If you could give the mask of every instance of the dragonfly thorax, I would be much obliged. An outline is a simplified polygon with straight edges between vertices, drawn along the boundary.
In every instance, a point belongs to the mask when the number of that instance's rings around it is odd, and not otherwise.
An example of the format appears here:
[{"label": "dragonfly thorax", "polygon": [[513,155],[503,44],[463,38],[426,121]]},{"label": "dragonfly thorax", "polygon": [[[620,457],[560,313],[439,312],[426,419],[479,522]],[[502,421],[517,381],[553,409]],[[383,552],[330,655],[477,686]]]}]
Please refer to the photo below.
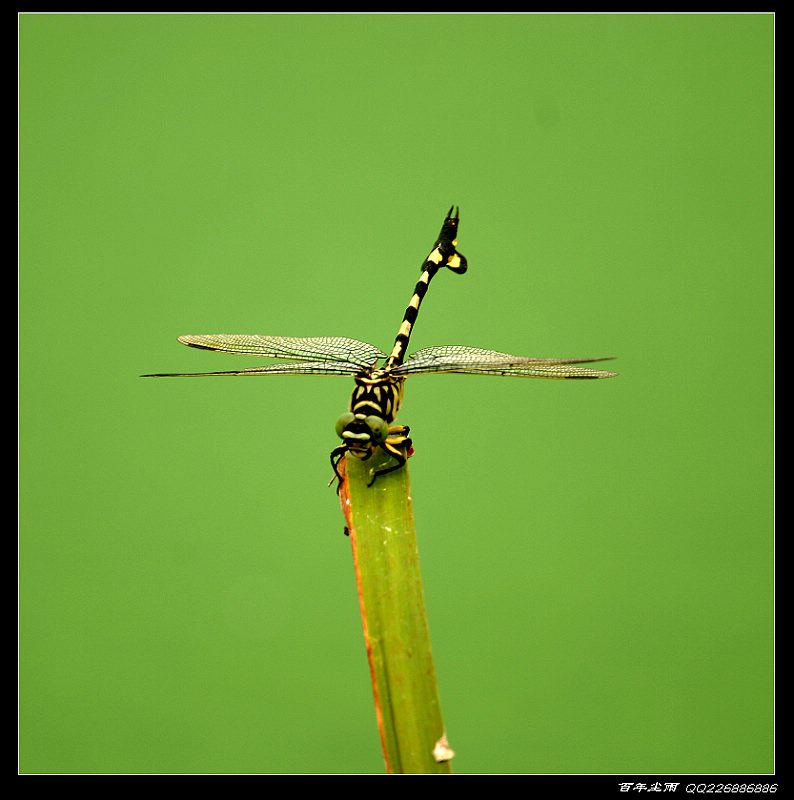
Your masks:
[{"label": "dragonfly thorax", "polygon": [[353,414],[367,416],[376,416],[388,423],[393,422],[397,416],[403,391],[404,378],[391,374],[389,369],[373,368],[362,372],[355,376],[356,385],[352,394],[349,409]]}]

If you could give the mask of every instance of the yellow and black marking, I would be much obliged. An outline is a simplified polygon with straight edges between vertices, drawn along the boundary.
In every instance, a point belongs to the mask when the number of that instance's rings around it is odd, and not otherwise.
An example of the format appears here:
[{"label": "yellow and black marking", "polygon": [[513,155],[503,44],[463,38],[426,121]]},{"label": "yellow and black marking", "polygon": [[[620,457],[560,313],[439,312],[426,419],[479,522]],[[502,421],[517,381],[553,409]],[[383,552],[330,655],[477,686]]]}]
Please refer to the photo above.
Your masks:
[{"label": "yellow and black marking", "polygon": [[402,398],[404,379],[390,374],[390,371],[384,368],[361,373],[355,377],[356,386],[351,397],[350,412],[368,415],[376,414],[390,424],[396,418]]},{"label": "yellow and black marking", "polygon": [[331,452],[331,461],[336,475],[342,480],[337,469],[338,460],[347,453],[365,461],[371,458],[378,446],[387,451],[395,461],[394,465],[373,471],[370,485],[380,476],[404,466],[412,445],[407,426],[388,427],[396,417],[403,394],[404,378],[392,374],[393,369],[402,365],[419,309],[432,279],[443,266],[462,275],[467,269],[467,259],[457,251],[457,230],[459,222],[459,210],[450,207],[438,237],[422,266],[422,271],[406,310],[391,352],[382,368],[369,368],[356,376],[356,387],[351,398],[350,409],[337,423],[337,431],[344,443]]},{"label": "yellow and black marking", "polygon": [[347,453],[362,460],[369,460],[379,446],[391,454],[396,463],[391,466],[373,471],[370,486],[378,476],[394,471],[404,465],[412,446],[408,426],[392,426],[400,406],[405,378],[393,375],[388,368],[366,370],[355,376],[356,385],[351,398],[349,411],[341,416],[337,423],[337,433],[344,443],[331,452],[331,462],[336,476],[341,480],[337,467],[339,459]]},{"label": "yellow and black marking", "polygon": [[438,238],[422,266],[422,273],[406,310],[391,353],[384,368],[392,368],[403,363],[409,342],[412,329],[417,317],[420,306],[432,279],[443,266],[461,275],[467,271],[467,260],[457,249],[457,230],[459,222],[459,210],[455,209],[454,217],[452,206],[444,221]]},{"label": "yellow and black marking", "polygon": [[239,376],[260,375],[344,375],[354,377],[355,385],[348,411],[337,420],[336,431],[342,442],[329,454],[335,475],[342,480],[338,468],[339,460],[347,455],[366,461],[381,447],[395,462],[390,466],[371,471],[370,486],[380,476],[401,468],[413,451],[408,426],[393,425],[401,405],[405,378],[410,375],[452,373],[559,379],[596,379],[614,376],[613,372],[570,365],[607,360],[603,358],[536,358],[459,345],[428,347],[415,352],[406,360],[405,355],[420,306],[433,277],[443,266],[462,275],[467,269],[467,259],[457,251],[458,209],[447,213],[438,238],[422,266],[422,272],[403,318],[391,352],[388,356],[378,348],[365,342],[342,337],[296,337],[226,334],[187,335],[178,337],[181,343],[195,348],[278,359],[292,359],[292,363],[275,363],[249,369],[204,373],[161,373],[145,377],[195,377],[213,375]]}]

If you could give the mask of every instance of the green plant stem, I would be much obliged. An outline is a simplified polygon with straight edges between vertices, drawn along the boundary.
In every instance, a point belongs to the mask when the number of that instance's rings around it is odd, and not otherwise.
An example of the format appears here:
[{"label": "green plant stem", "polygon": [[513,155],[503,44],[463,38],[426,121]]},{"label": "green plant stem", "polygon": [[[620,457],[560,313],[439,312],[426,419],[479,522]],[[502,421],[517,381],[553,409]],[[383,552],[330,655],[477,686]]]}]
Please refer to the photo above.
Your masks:
[{"label": "green plant stem", "polygon": [[387,773],[451,773],[448,760],[453,754],[446,744],[424,601],[407,467],[379,477],[371,487],[367,486],[372,470],[392,462],[380,449],[368,462],[346,456],[339,465],[345,476],[339,492],[351,541],[366,645],[373,685],[376,713]]}]

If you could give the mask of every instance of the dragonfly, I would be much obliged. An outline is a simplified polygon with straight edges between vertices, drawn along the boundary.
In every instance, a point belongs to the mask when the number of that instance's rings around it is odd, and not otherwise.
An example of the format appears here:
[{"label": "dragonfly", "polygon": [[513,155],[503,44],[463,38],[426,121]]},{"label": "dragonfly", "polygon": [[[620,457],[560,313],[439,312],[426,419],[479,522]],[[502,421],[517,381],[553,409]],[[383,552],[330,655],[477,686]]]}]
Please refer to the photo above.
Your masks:
[{"label": "dragonfly", "polygon": [[459,209],[453,206],[447,213],[438,237],[421,267],[421,273],[403,317],[391,351],[388,355],[372,344],[346,337],[299,337],[235,334],[200,334],[179,336],[178,341],[192,348],[275,359],[290,359],[290,363],[275,363],[246,369],[195,373],[156,373],[142,377],[260,376],[267,375],[341,375],[353,377],[355,384],[348,410],[337,419],[335,430],[342,443],[331,451],[330,459],[336,478],[343,480],[338,468],[339,461],[348,455],[367,462],[380,447],[389,454],[391,463],[370,471],[368,485],[372,486],[377,478],[403,467],[414,449],[409,426],[394,424],[403,399],[405,379],[411,375],[448,373],[554,379],[600,379],[616,376],[616,372],[575,365],[609,360],[613,357],[583,358],[538,358],[515,355],[488,349],[458,345],[433,346],[417,350],[406,359],[409,342],[421,304],[435,275],[445,268],[457,274],[466,273],[468,266],[467,259],[457,249],[457,234],[460,217]]}]

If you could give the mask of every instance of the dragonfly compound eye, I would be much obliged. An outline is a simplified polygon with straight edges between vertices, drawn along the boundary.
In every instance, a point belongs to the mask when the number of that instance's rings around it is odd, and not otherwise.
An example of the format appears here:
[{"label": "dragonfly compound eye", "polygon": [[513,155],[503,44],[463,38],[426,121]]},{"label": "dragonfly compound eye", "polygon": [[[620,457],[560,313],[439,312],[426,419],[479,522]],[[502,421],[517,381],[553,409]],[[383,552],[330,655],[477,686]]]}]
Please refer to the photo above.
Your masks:
[{"label": "dragonfly compound eye", "polygon": [[351,412],[346,412],[339,417],[336,423],[335,428],[337,435],[341,438],[343,438],[343,431],[355,420],[355,415]]},{"label": "dragonfly compound eye", "polygon": [[389,426],[387,422],[380,417],[372,415],[373,416],[367,416],[365,421],[367,426],[372,431],[372,439],[376,444],[380,444],[384,442],[388,436]]}]

